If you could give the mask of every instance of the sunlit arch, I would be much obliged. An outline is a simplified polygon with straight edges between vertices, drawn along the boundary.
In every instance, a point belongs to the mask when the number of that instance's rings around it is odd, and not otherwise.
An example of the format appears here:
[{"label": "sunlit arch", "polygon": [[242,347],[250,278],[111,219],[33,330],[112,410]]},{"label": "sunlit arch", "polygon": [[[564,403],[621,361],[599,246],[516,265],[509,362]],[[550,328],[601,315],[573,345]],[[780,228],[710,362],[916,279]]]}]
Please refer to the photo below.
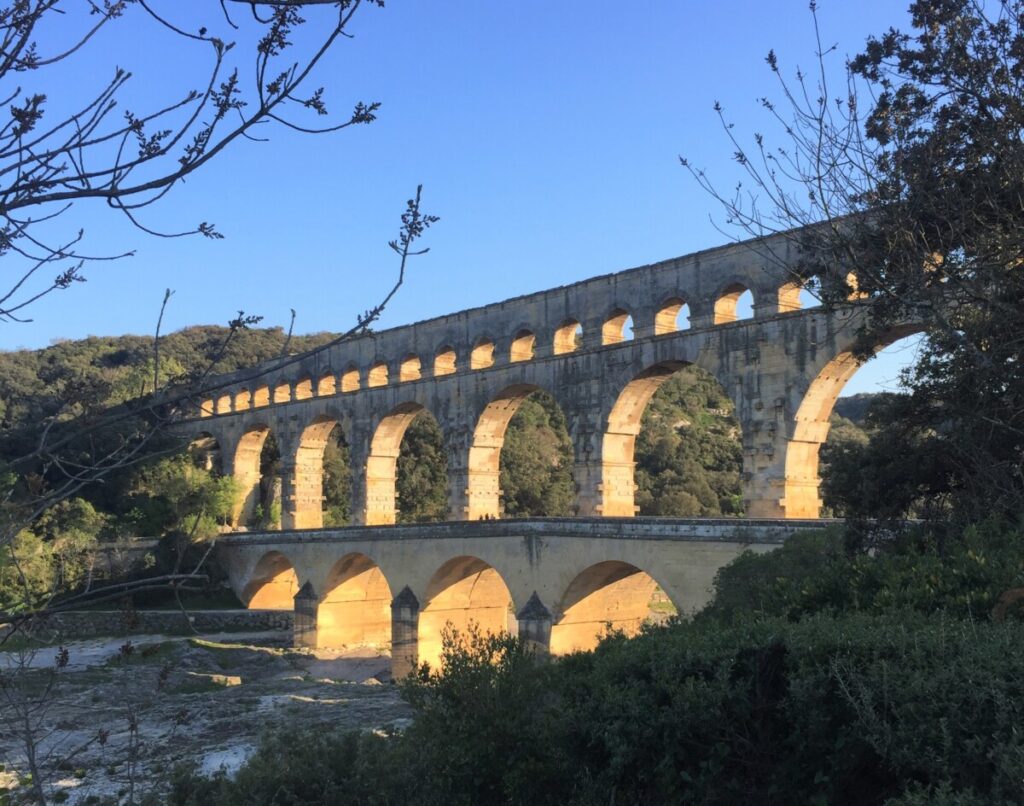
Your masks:
[{"label": "sunlit arch", "polygon": [[340,648],[344,647],[369,646],[379,649],[389,648],[391,640],[391,609],[392,593],[388,582],[379,566],[366,554],[352,553],[344,556],[334,564],[324,585],[324,590],[317,612],[317,645],[321,647]]},{"label": "sunlit arch", "polygon": [[601,345],[611,345],[623,342],[632,338],[632,333],[627,327],[627,323],[632,319],[630,314],[625,308],[615,308],[607,316],[602,326],[601,337]]},{"label": "sunlit arch", "polygon": [[[818,518],[821,505],[819,467],[820,449],[827,437],[830,426],[830,418],[836,402],[846,384],[863,365],[853,351],[844,351],[827,363],[810,384],[794,417],[792,433],[786,447],[784,478],[785,487],[781,502],[787,518]],[[906,325],[889,332],[877,342],[875,353],[900,340],[921,332],[920,325]]]},{"label": "sunlit arch", "polygon": [[571,318],[564,321],[555,331],[553,338],[553,354],[558,355],[574,352],[579,348],[582,336],[582,326],[578,320]]},{"label": "sunlit arch", "polygon": [[[658,584],[650,574],[631,564],[620,561],[605,561],[593,565],[585,569],[572,580],[559,604],[551,634],[550,650],[553,655],[562,655],[573,651],[593,649],[608,631],[620,631],[628,635],[635,635],[652,616],[652,602],[659,590]],[[653,604],[661,606],[664,616],[677,613],[676,607],[665,594]]]},{"label": "sunlit arch", "polygon": [[292,522],[289,527],[298,529],[309,528],[321,528],[323,524],[323,470],[324,452],[332,432],[339,424],[336,418],[328,416],[321,416],[305,427],[301,433],[295,457],[292,495],[289,504]]},{"label": "sunlit arch", "polygon": [[683,362],[663,362],[644,371],[631,380],[619,394],[609,414],[602,445],[602,491],[601,514],[605,516],[621,516],[630,517],[636,514],[635,498],[634,459],[636,437],[640,431],[643,413],[654,394],[673,374],[685,366]]},{"label": "sunlit arch", "polygon": [[260,498],[260,457],[265,442],[270,433],[269,427],[262,425],[256,425],[249,428],[240,438],[236,447],[233,464],[234,470],[234,477],[238,486],[238,497],[233,514],[233,522],[237,525],[247,525],[253,517]]},{"label": "sunlit arch", "polygon": [[408,355],[401,362],[399,368],[399,382],[402,383],[421,379],[421,359],[416,355]]},{"label": "sunlit arch", "polygon": [[451,559],[442,565],[432,577],[427,587],[419,618],[419,660],[437,668],[440,660],[442,632],[448,624],[463,633],[472,623],[483,633],[498,634],[517,630],[512,597],[508,587],[496,569],[478,557],[463,556]]},{"label": "sunlit arch", "polygon": [[500,456],[509,422],[527,397],[541,387],[524,384],[517,384],[502,390],[482,411],[477,421],[469,453],[468,468],[467,519],[472,521],[485,517],[500,517]]},{"label": "sunlit arch", "polygon": [[317,397],[333,396],[336,392],[336,387],[337,381],[336,376],[329,371],[320,377],[317,383],[316,392]]},{"label": "sunlit arch", "polygon": [[361,385],[359,369],[353,366],[349,366],[341,376],[340,387],[340,393],[347,393],[359,390]]},{"label": "sunlit arch", "polygon": [[313,397],[313,382],[311,378],[307,377],[302,379],[295,384],[293,396],[295,401],[306,400]]},{"label": "sunlit arch", "polygon": [[689,328],[688,313],[685,327],[680,327],[679,318],[684,309],[688,311],[688,305],[683,297],[675,296],[664,300],[655,315],[655,324],[654,335],[661,335]]},{"label": "sunlit arch", "polygon": [[741,297],[749,294],[752,299],[751,305],[756,304],[757,300],[753,298],[753,292],[748,286],[740,282],[732,282],[722,288],[715,300],[714,305],[713,323],[717,325],[730,323],[739,320],[738,309]]},{"label": "sunlit arch", "polygon": [[292,563],[281,552],[271,551],[264,555],[254,568],[251,579],[244,589],[241,598],[248,609],[290,610],[294,609],[294,597],[298,590],[298,579]]},{"label": "sunlit arch", "polygon": [[367,386],[371,388],[385,386],[388,384],[388,367],[386,362],[380,361],[372,365],[367,375]]},{"label": "sunlit arch", "polygon": [[457,354],[453,347],[446,345],[437,351],[434,361],[433,372],[434,376],[437,377],[453,374],[457,371]]},{"label": "sunlit arch", "polygon": [[524,329],[520,329],[516,333],[511,343],[509,359],[512,363],[531,360],[535,357],[534,356],[536,336],[532,331]]},{"label": "sunlit arch", "polygon": [[366,500],[365,523],[369,525],[395,524],[396,520],[396,488],[397,460],[400,453],[402,439],[409,426],[425,409],[420,403],[408,402],[399,405],[381,419],[374,432],[366,465]]},{"label": "sunlit arch", "polygon": [[494,340],[488,337],[482,337],[476,341],[471,352],[470,361],[470,370],[484,369],[490,367],[494,364]]}]

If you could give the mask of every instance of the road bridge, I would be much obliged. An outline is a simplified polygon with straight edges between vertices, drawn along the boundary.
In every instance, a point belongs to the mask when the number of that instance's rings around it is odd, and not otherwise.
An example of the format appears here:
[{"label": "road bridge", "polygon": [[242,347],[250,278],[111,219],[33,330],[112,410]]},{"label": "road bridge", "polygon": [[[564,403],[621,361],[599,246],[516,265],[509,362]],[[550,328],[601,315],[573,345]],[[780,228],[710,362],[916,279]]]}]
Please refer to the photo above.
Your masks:
[{"label": "road bridge", "polygon": [[634,518],[541,518],[311,530],[240,533],[224,537],[218,548],[235,592],[249,608],[295,609],[295,643],[313,647],[371,646],[392,652],[393,676],[404,676],[418,660],[436,664],[440,655],[442,630],[448,624],[463,630],[472,622],[486,632],[507,631],[554,655],[591,648],[609,628],[632,634],[654,615],[691,615],[709,601],[715,572],[744,551],[764,552],[775,548],[794,532],[823,528],[822,520],[682,519],[640,517]]}]

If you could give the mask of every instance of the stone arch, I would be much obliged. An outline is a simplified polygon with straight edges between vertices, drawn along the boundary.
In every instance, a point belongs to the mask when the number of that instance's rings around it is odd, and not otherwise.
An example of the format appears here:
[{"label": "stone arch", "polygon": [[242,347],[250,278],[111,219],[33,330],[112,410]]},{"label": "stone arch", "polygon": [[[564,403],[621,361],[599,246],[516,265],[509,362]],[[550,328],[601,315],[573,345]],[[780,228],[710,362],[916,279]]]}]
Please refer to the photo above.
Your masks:
[{"label": "stone arch", "polygon": [[535,348],[536,338],[534,333],[527,329],[520,329],[516,333],[511,342],[509,357],[509,361],[513,363],[532,360],[535,356]]},{"label": "stone arch", "polygon": [[[578,574],[569,585],[556,611],[550,638],[550,650],[553,655],[563,655],[571,652],[591,650],[596,647],[601,637],[611,631],[634,635],[661,610],[665,617],[679,613],[676,606],[660,588],[653,577],[632,564],[620,561],[603,561],[590,566]],[[659,606],[652,613],[652,604]]]},{"label": "stone arch", "polygon": [[367,554],[349,553],[336,562],[328,575],[317,611],[317,646],[334,648],[366,646],[382,649],[391,648],[391,602],[393,597],[390,586],[380,567]]},{"label": "stone arch", "polygon": [[235,394],[234,399],[234,411],[239,412],[250,409],[252,405],[252,395],[248,389],[242,389]]},{"label": "stone arch", "polygon": [[253,408],[266,407],[270,402],[270,388],[266,384],[255,389],[252,396],[252,404]]},{"label": "stone arch", "polygon": [[240,438],[236,446],[233,465],[234,469],[234,477],[238,485],[238,497],[233,514],[233,524],[238,525],[248,524],[253,517],[260,500],[260,484],[261,478],[260,463],[262,450],[270,431],[269,427],[262,425],[256,425],[249,428]]},{"label": "stone arch", "polygon": [[600,512],[602,516],[633,517],[636,513],[635,499],[634,458],[636,437],[639,433],[644,410],[659,387],[686,364],[682,362],[662,362],[642,372],[628,382],[619,394],[608,416],[602,443],[601,503]]},{"label": "stone arch", "polygon": [[625,308],[617,307],[610,312],[602,325],[601,337],[601,345],[608,345],[617,344],[632,338],[632,333],[627,334],[627,322],[632,318],[630,314]]},{"label": "stone arch", "polygon": [[468,458],[467,499],[467,520],[478,520],[485,517],[494,518],[500,517],[500,456],[508,424],[525,399],[540,387],[527,384],[516,384],[506,388],[487,404],[477,419]]},{"label": "stone arch", "polygon": [[332,432],[340,424],[336,418],[326,415],[317,418],[303,429],[298,440],[291,483],[292,487],[286,503],[286,513],[285,528],[303,529],[323,527],[323,475],[324,453]]},{"label": "stone arch", "polygon": [[294,597],[299,587],[298,579],[293,564],[280,551],[270,551],[258,561],[240,597],[248,609],[292,610],[294,606]]},{"label": "stone arch", "polygon": [[[786,444],[783,489],[779,502],[786,518],[818,518],[822,503],[820,497],[819,457],[821,445],[825,442],[830,426],[830,417],[842,389],[863,364],[852,351],[844,351],[836,356],[820,370],[805,392],[792,422],[792,434]],[[901,339],[921,332],[920,326],[908,325],[893,330],[880,340],[874,349],[879,351]]]},{"label": "stone arch", "polygon": [[786,283],[780,287],[777,292],[777,312],[782,313],[800,310],[802,306],[801,293],[803,289],[803,283],[794,280]]},{"label": "stone arch", "polygon": [[434,574],[428,584],[419,617],[419,660],[430,664],[432,668],[438,668],[441,655],[442,632],[448,624],[463,633],[472,623],[483,633],[515,632],[516,626],[514,603],[509,588],[497,570],[480,558],[473,556],[460,556],[448,560]]},{"label": "stone arch", "polygon": [[341,376],[340,389],[341,393],[353,392],[359,390],[361,385],[359,369],[354,366],[349,366]]},{"label": "stone arch", "polygon": [[[753,298],[753,292],[748,286],[741,282],[731,282],[722,288],[718,293],[715,299],[713,309],[713,325],[724,324],[737,321],[739,317],[737,311],[738,305],[743,294],[750,294]],[[756,304],[757,300],[755,298],[751,304]]]},{"label": "stone arch", "polygon": [[388,367],[385,361],[379,361],[371,366],[367,376],[367,387],[371,388],[376,387],[386,386],[388,382]]},{"label": "stone arch", "polygon": [[313,388],[313,380],[309,377],[305,377],[295,384],[293,395],[296,401],[311,399],[314,395]]},{"label": "stone arch", "polygon": [[455,349],[449,345],[445,345],[438,350],[435,355],[433,367],[433,375],[437,377],[453,374],[457,371],[457,355]]},{"label": "stone arch", "polygon": [[217,415],[232,413],[232,397],[230,393],[224,393],[216,399],[215,410]]},{"label": "stone arch", "polygon": [[470,366],[471,370],[485,369],[494,365],[494,353],[495,345],[493,340],[488,337],[482,337],[476,341],[471,352],[470,361]]},{"label": "stone arch", "polygon": [[201,401],[198,415],[202,418],[213,416],[215,413],[215,401],[211,399]]},{"label": "stone arch", "polygon": [[401,362],[399,368],[399,383],[419,380],[422,374],[421,363],[419,356],[411,354],[405,357]]},{"label": "stone arch", "polygon": [[337,379],[333,373],[328,371],[319,378],[316,387],[316,397],[332,396],[336,394]]},{"label": "stone arch", "polygon": [[273,386],[273,395],[272,402],[275,404],[283,404],[291,401],[292,390],[290,384],[287,382],[283,382]]},{"label": "stone arch", "polygon": [[364,524],[369,525],[387,525],[396,523],[396,485],[397,463],[403,437],[410,424],[425,410],[424,406],[415,402],[408,402],[399,405],[381,419],[374,432],[366,465],[365,487],[366,503]]},{"label": "stone arch", "polygon": [[[689,320],[688,305],[683,297],[675,296],[667,299],[662,302],[655,315],[654,335],[661,335],[689,328]],[[685,308],[687,312],[685,327],[680,327],[679,318]]]},{"label": "stone arch", "polygon": [[574,352],[579,348],[581,342],[582,332],[582,327],[579,321],[573,318],[569,318],[564,321],[555,331],[553,338],[553,354],[558,355]]}]

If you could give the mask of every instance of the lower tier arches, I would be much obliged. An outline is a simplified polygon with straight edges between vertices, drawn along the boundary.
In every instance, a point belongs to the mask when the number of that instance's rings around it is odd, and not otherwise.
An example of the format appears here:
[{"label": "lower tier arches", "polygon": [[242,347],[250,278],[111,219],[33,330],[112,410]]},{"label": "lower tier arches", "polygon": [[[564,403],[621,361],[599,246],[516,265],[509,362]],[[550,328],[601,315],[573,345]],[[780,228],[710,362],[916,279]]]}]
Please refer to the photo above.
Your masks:
[{"label": "lower tier arches", "polygon": [[387,580],[378,565],[366,554],[352,553],[344,556],[333,565],[324,587],[324,592],[317,609],[317,647],[338,649],[366,646],[381,650],[389,648],[391,641],[391,612],[392,592]]}]

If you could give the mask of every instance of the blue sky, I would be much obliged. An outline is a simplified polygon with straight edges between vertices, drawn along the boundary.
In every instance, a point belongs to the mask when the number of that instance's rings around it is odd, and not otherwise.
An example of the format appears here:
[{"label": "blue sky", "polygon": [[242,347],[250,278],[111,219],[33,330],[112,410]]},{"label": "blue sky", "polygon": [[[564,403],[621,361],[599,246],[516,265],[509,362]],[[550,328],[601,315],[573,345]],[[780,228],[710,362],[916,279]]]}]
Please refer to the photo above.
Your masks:
[{"label": "blue sky", "polygon": [[[742,138],[771,128],[756,98],[779,95],[763,57],[773,47],[787,73],[814,64],[813,27],[805,0],[718,3],[665,0],[633,3],[452,0],[389,0],[385,9],[362,9],[352,29],[356,39],[340,43],[313,84],[326,84],[328,105],[342,114],[357,100],[381,100],[380,120],[369,126],[314,138],[267,126],[265,143],[241,142],[146,215],[146,224],[172,231],[211,220],[226,239],[153,239],[127,227],[104,208],[77,207],[65,227],[86,226],[87,243],[97,252],[137,249],[136,257],[89,268],[89,280],[34,307],[30,324],[0,324],[0,348],[41,347],[58,338],[152,332],[165,287],[176,291],[164,323],[165,332],[197,323],[224,323],[241,308],[285,327],[295,307],[297,333],[345,329],[388,288],[396,265],[386,242],[394,237],[403,204],[418,183],[424,184],[424,209],[443,218],[425,239],[431,254],[418,259],[380,326],[397,325],[714,246],[728,240],[714,227],[723,215],[677,163],[682,153],[729,188],[739,176],[711,106],[720,100]],[[134,71],[126,102],[137,111],[198,84],[207,52],[177,45],[137,14],[95,41],[47,90],[55,109],[95,87],[118,64]],[[907,21],[903,2],[821,0],[820,17],[825,42],[852,56],[868,35]],[[845,393],[889,386],[912,353],[899,344],[892,354],[863,368]],[[167,1],[156,4],[183,18],[182,6]]]}]

